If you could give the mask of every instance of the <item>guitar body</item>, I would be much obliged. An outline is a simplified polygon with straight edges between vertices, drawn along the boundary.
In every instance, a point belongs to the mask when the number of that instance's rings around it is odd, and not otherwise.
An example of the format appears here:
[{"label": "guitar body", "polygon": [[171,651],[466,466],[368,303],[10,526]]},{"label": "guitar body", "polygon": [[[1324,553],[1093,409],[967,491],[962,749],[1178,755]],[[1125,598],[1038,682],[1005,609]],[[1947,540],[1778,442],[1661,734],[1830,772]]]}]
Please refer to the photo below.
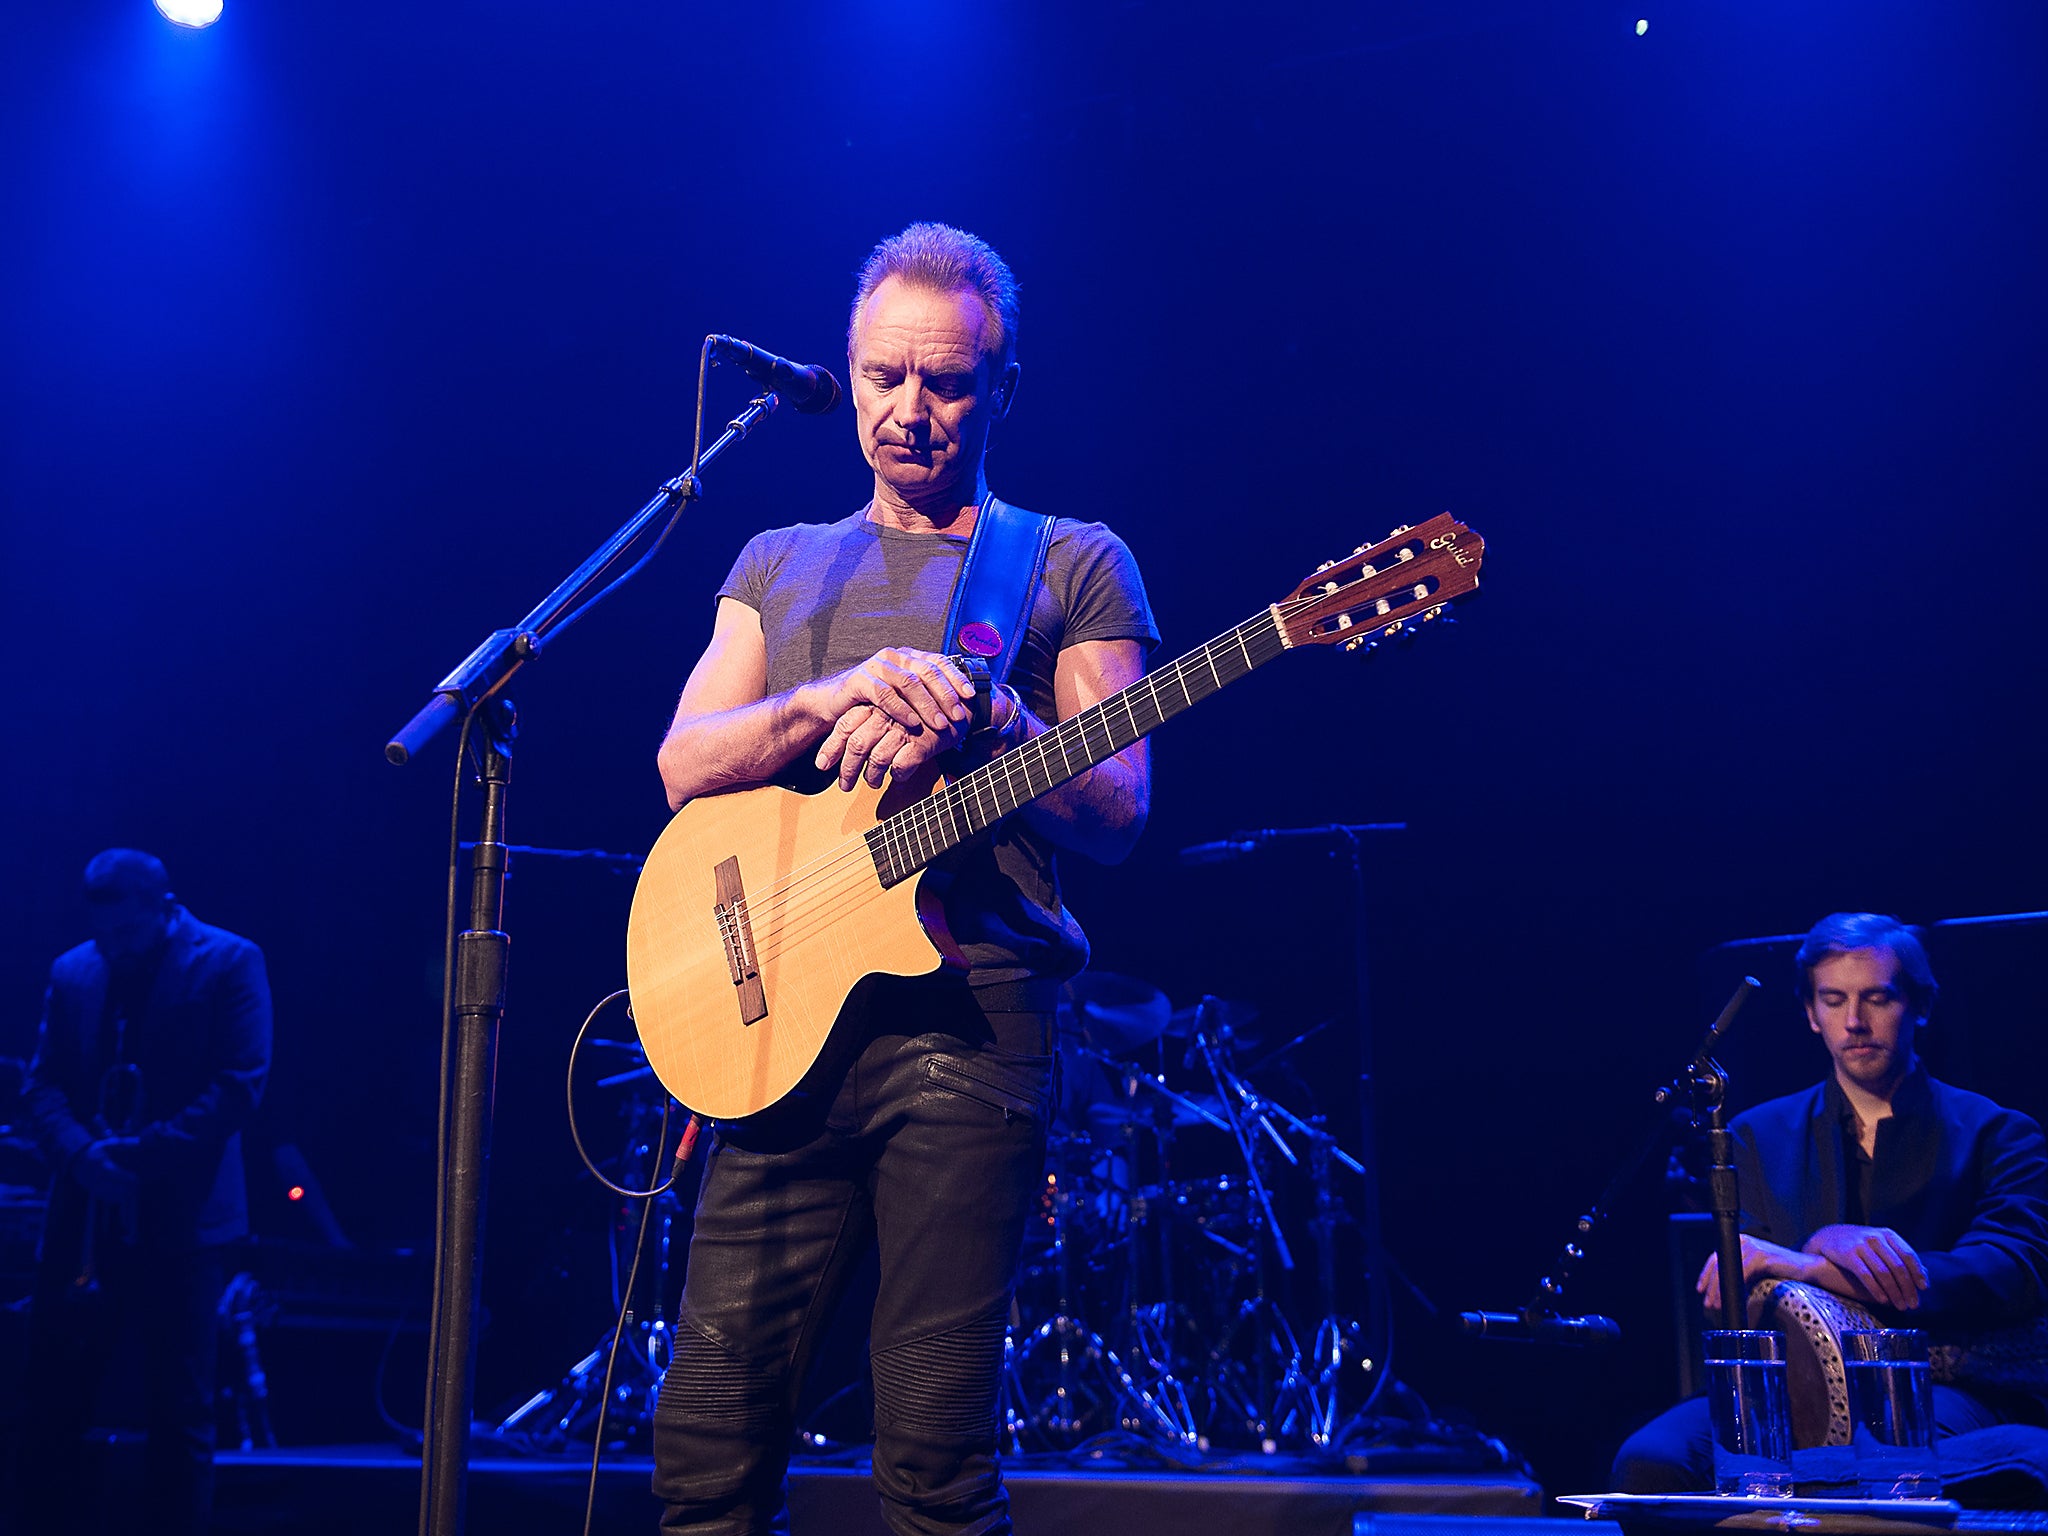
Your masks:
[{"label": "guitar body", "polygon": [[[862,837],[880,821],[938,789],[936,776],[919,783],[805,793],[770,785],[700,797],[678,812],[648,855],[631,908],[626,965],[634,1017],[650,1066],[681,1103],[708,1119],[735,1119],[765,1109],[793,1088],[820,1054],[849,992],[866,974],[927,974],[952,960],[934,881],[928,874],[884,888]],[[765,1015],[748,1023],[719,919],[718,867],[736,858]]]}]

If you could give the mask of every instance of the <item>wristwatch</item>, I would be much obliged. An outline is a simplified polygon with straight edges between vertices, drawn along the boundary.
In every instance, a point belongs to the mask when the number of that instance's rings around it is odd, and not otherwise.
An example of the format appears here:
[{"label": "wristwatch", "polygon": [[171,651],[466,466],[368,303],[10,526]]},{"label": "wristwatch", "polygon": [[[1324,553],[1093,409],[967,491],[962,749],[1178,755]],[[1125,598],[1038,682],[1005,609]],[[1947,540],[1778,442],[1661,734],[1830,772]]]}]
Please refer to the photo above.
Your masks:
[{"label": "wristwatch", "polygon": [[[1009,714],[1000,727],[991,727],[999,739],[1008,740],[1021,734],[1025,710],[1021,697],[1011,685],[1003,683],[994,686],[993,692],[1005,696],[1010,704]],[[992,700],[991,705],[992,716],[994,708]]]}]

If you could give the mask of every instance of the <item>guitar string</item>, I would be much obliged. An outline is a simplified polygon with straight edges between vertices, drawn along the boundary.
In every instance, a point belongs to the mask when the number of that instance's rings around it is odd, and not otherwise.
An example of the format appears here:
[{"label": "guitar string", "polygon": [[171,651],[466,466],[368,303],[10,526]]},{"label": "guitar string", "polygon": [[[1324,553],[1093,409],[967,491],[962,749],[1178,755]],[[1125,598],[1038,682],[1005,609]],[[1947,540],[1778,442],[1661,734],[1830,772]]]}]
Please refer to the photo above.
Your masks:
[{"label": "guitar string", "polygon": [[[864,833],[813,863],[832,862],[840,867],[816,869],[802,881],[803,891],[787,890],[798,882],[786,882],[782,901],[762,901],[760,914],[764,922],[774,920],[775,930],[755,951],[758,964],[770,964],[795,945],[809,941],[843,917],[845,896],[879,892],[866,878],[843,878],[857,874],[856,868],[845,861],[853,855],[870,851]],[[1257,623],[1255,619],[1200,649],[1205,661],[1213,665],[1213,657],[1208,654],[1224,642],[1235,639],[1247,663],[1247,673],[1278,653],[1266,649],[1277,634],[1260,635],[1262,658],[1254,662],[1245,644],[1250,637],[1243,632]],[[1153,710],[1160,710],[1156,684],[1162,678],[1181,682],[1185,708],[1196,702],[1185,686],[1189,665],[1196,657],[1194,652],[1146,680],[1153,685]],[[1084,721],[1085,710],[1070,718],[1085,746],[1087,731],[1092,723],[1101,725],[1110,744],[1116,740],[1109,727],[1110,700],[1091,707],[1101,718],[1095,722]],[[955,816],[964,804],[965,783],[948,788],[956,803],[946,809]],[[1136,714],[1133,699],[1126,698],[1123,705],[1135,728]],[[1006,778],[1013,779],[1016,764],[1000,758]],[[920,824],[926,831],[937,818],[935,811]],[[741,911],[752,917],[751,904],[741,904]],[[1025,771],[1025,788],[1029,789],[1028,767]],[[916,810],[926,810],[930,802],[923,802]],[[1168,718],[1161,712],[1155,726]],[[830,888],[825,888],[825,880],[834,876]],[[799,910],[794,903],[799,898],[805,898]],[[1050,754],[1041,749],[1041,762]]]},{"label": "guitar string", "polygon": [[[940,839],[950,839],[953,828],[940,826],[940,806],[934,802],[953,801],[945,807],[947,820],[957,820],[956,810],[966,808],[967,784],[984,770],[978,769],[943,790],[877,824],[884,832],[883,850],[889,854],[922,851],[911,844],[931,845],[935,832]],[[1038,765],[1047,765],[1049,739],[1071,729],[1085,741],[1087,731],[1085,716],[1101,713],[1108,739],[1115,740],[1106,728],[1109,701],[1104,699],[1009,753],[992,760],[984,769],[1003,768],[1001,775],[992,775],[987,782],[993,784],[998,776],[1007,781],[1003,787],[1013,789],[1020,774],[1029,790],[1033,762],[1017,760],[1019,751],[1034,751]],[[844,841],[786,875],[777,885],[744,899],[748,911],[766,911],[777,898],[825,872],[813,866],[830,864],[872,850],[866,839],[876,828],[870,828]],[[1157,693],[1157,683],[1186,670],[1193,653],[1143,680]],[[1236,636],[1219,637],[1199,649],[1204,652]],[[1182,692],[1190,704],[1195,700],[1183,682]],[[900,830],[892,836],[886,829],[900,821]],[[1168,717],[1161,713],[1160,724]]]},{"label": "guitar string", "polygon": [[[1117,703],[1136,727],[1135,684],[1068,718],[1018,749],[1036,748],[1034,761],[1022,760],[1016,750],[983,766],[1003,770],[976,784],[980,769],[876,825],[885,831],[882,846],[885,855],[924,853],[926,863],[957,841],[958,826],[979,810],[983,788],[998,783],[1014,793],[1019,775],[1030,792],[1033,765],[1050,772],[1051,746],[1057,745],[1070,766],[1065,741],[1053,740],[1070,733],[1086,751],[1090,729],[1099,728],[1113,753],[1120,750],[1111,718]],[[1198,697],[1205,698],[1224,684],[1216,676],[1214,651],[1235,648],[1247,659],[1246,673],[1255,668],[1246,643],[1256,637],[1265,661],[1278,654],[1267,647],[1279,637],[1277,628],[1262,635],[1251,634],[1275,617],[1269,608],[1142,680],[1154,696],[1148,714],[1157,716],[1150,727],[1135,731],[1133,743],[1169,718],[1158,695],[1161,682],[1179,686],[1182,710],[1199,701],[1188,680],[1206,668],[1216,681]],[[791,871],[775,886],[735,903],[736,914],[786,925],[793,917],[790,903],[815,893],[819,880],[874,849],[867,841],[871,827]],[[1319,595],[1277,606],[1285,617],[1320,600]],[[1024,801],[1050,791],[1026,793]],[[985,830],[997,817],[973,830]]]},{"label": "guitar string", "polygon": [[[759,916],[787,925],[790,904],[838,866],[874,852],[867,838],[874,830],[883,829],[883,851],[893,858],[899,851],[916,854],[930,848],[924,863],[963,839],[955,837],[965,812],[979,810],[979,790],[969,787],[984,769],[978,769],[940,791],[848,839],[788,873],[776,886],[735,903],[735,916]],[[1246,644],[1249,631],[1279,616],[1283,621],[1324,600],[1330,594],[1319,592],[1271,607],[1178,658],[1167,667],[1140,680],[1151,688],[1157,721],[1131,738],[1134,743],[1171,717],[1159,711],[1158,686],[1163,678],[1177,683],[1183,695],[1182,710],[1198,701],[1186,684],[1197,663],[1211,673],[1212,686],[1200,696],[1205,698],[1225,684],[1216,673],[1214,651],[1234,643],[1247,662],[1244,675],[1279,653],[1271,652],[1253,662]],[[1108,722],[1112,706],[1138,687],[1134,684],[1092,705],[982,768],[1003,765],[1004,788],[1014,790],[1015,775],[1021,773],[1028,792],[1032,763],[1016,760],[1018,752],[1037,745],[1037,763],[1049,767],[1050,745],[1058,745],[1066,758],[1065,734],[1070,730],[1086,751],[1089,724],[1100,723],[1106,740],[1114,743],[1116,734]],[[1134,705],[1126,698],[1123,708],[1136,725]],[[1263,642],[1280,638],[1277,633],[1256,637]],[[1027,794],[1021,804],[1051,790]],[[981,782],[993,786],[996,775]],[[893,825],[900,829],[892,835],[887,829]],[[1372,626],[1359,626],[1363,634]]]},{"label": "guitar string", "polygon": [[[936,843],[951,844],[959,825],[979,806],[981,787],[970,787],[979,770],[878,825],[885,828],[904,817],[898,834],[884,833],[884,853],[922,853]],[[737,912],[786,925],[791,919],[790,903],[813,893],[819,880],[838,866],[873,851],[866,838],[873,828],[837,845],[785,877],[777,885],[735,904]],[[1040,766],[1050,776],[1051,738],[1071,731],[1085,749],[1090,730],[1098,727],[1115,751],[1116,734],[1110,721],[1116,701],[1136,689],[1134,685],[1077,713],[1018,749],[1036,747],[1035,762],[1020,760],[1016,751],[993,760],[986,768],[1001,767],[1003,787],[1014,792],[1018,776],[1030,791],[1032,766]],[[1158,714],[1152,729],[1169,718],[1158,695],[1161,681],[1180,686],[1183,710],[1199,700],[1187,680],[1204,668],[1214,674],[1213,650],[1233,647],[1244,653],[1249,631],[1273,619],[1270,609],[1143,679],[1154,696],[1149,714]],[[1133,701],[1125,698],[1122,707],[1135,726],[1136,712]],[[1262,652],[1278,634],[1258,635]],[[925,862],[946,849],[939,846],[927,855]],[[982,782],[993,787],[997,775]],[[1065,743],[1060,743],[1062,758],[1067,757]],[[1131,740],[1150,733],[1141,729]]]}]

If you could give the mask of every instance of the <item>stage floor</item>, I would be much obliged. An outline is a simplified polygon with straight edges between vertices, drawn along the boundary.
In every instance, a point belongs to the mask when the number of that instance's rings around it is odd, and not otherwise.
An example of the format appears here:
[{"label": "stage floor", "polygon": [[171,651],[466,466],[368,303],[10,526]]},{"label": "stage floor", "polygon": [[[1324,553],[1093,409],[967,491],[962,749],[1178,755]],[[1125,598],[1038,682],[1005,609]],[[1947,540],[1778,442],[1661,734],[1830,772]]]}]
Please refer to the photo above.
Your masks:
[{"label": "stage floor", "polygon": [[[1249,1470],[1187,1472],[1006,1468],[1016,1525],[1024,1532],[1117,1536],[1196,1531],[1220,1536],[1351,1536],[1356,1527],[1388,1529],[1385,1522],[1359,1522],[1359,1514],[1526,1518],[1543,1514],[1542,1492],[1532,1481],[1507,1473],[1332,1476],[1294,1470],[1301,1464],[1256,1460]],[[222,1536],[290,1531],[302,1536],[409,1529],[417,1517],[418,1460],[379,1446],[337,1446],[218,1454],[215,1529]],[[500,1536],[562,1536],[580,1529],[587,1482],[588,1460],[478,1457],[472,1464],[467,1528]],[[798,1466],[791,1476],[791,1516],[796,1536],[886,1536],[866,1468],[861,1466]],[[595,1532],[652,1532],[657,1518],[647,1458],[619,1457],[600,1469]],[[1441,1521],[1451,1531],[1482,1532],[1484,1521]]]}]

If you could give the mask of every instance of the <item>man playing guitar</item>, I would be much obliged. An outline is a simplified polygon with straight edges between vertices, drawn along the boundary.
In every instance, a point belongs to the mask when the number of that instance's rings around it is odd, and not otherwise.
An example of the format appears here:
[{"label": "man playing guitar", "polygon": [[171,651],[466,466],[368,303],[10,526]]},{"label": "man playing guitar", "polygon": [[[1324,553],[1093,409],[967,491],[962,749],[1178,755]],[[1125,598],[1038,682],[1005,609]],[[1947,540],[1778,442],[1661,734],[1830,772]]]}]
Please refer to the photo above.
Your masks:
[{"label": "man playing guitar", "polygon": [[[874,1476],[894,1530],[1007,1532],[1007,1501],[996,1462],[996,1396],[1017,1251],[1043,1168],[1057,984],[1086,964],[1087,941],[1059,896],[1055,849],[1120,861],[1142,830],[1150,791],[1146,744],[1140,739],[941,859],[944,928],[965,966],[918,977],[868,976],[847,999],[827,1048],[793,1091],[760,1113],[720,1124],[708,1152],[675,1345],[655,1424],[656,1492],[667,1502],[664,1530],[755,1532],[783,1521],[783,1483],[802,1374],[854,1262],[869,1243],[878,1245],[881,1281],[870,1334],[875,1404]],[[720,591],[713,636],[687,683],[658,760],[671,806],[808,769],[836,777],[839,790],[925,772],[943,754],[984,761],[1138,680],[1157,636],[1136,566],[1122,542],[1101,524],[1056,521],[1011,678],[989,703],[989,727],[972,731],[975,686],[944,654],[946,609],[986,492],[984,452],[1016,395],[1016,282],[986,243],[946,225],[917,224],[877,246],[861,271],[847,338],[859,442],[873,473],[873,501],[848,519],[768,531],[748,543]]]}]

